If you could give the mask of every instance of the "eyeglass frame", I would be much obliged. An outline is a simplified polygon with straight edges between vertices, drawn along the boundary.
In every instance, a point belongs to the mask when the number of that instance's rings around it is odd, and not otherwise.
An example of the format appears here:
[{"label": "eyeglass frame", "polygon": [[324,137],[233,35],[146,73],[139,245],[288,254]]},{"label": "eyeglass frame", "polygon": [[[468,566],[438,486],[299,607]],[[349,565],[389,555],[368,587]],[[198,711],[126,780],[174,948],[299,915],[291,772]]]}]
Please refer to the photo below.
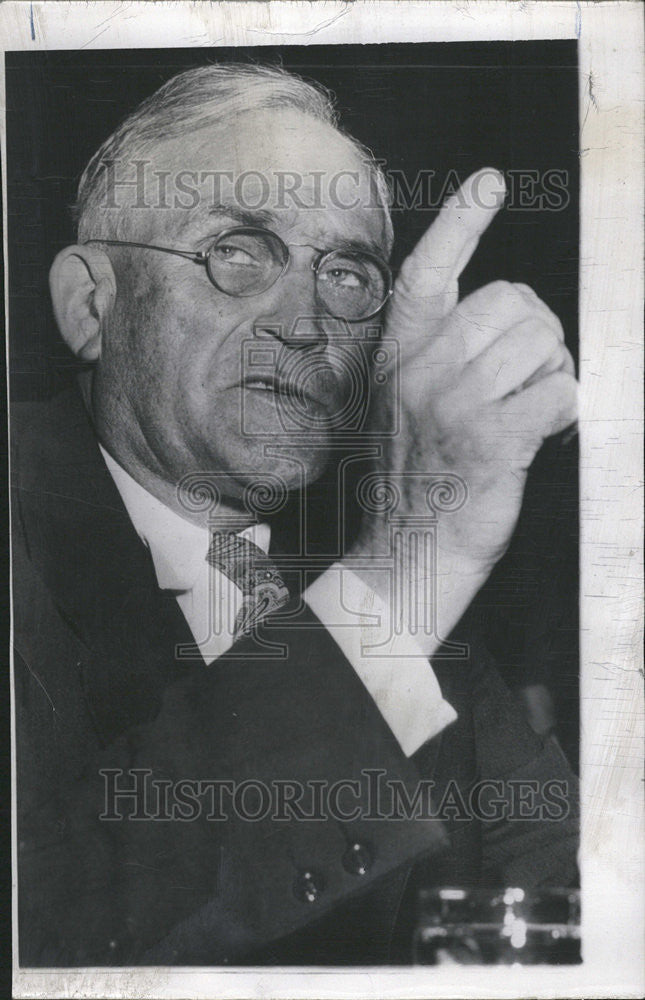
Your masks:
[{"label": "eyeglass frame", "polygon": [[[376,309],[363,317],[351,319],[336,315],[326,310],[332,317],[350,323],[364,322],[374,317],[383,309],[393,292],[393,280],[391,268],[385,260],[368,250],[353,251],[340,248],[328,250],[306,243],[287,243],[276,233],[264,227],[238,226],[226,230],[219,234],[206,251],[184,251],[172,248],[138,242],[95,238],[84,241],[83,245],[100,243],[115,246],[128,246],[159,251],[184,258],[205,266],[208,277],[214,287],[224,294],[237,298],[249,298],[262,294],[278,282],[287,271],[291,261],[290,247],[305,247],[316,251],[316,256],[312,259],[311,268],[317,276],[320,267],[324,261],[337,255],[359,253],[375,263],[386,279],[386,291],[382,302]],[[208,265],[209,253],[221,240],[235,233],[259,233],[271,235],[285,249],[285,260],[280,271],[272,281],[261,291],[244,294],[229,292],[219,286],[212,276]]]}]

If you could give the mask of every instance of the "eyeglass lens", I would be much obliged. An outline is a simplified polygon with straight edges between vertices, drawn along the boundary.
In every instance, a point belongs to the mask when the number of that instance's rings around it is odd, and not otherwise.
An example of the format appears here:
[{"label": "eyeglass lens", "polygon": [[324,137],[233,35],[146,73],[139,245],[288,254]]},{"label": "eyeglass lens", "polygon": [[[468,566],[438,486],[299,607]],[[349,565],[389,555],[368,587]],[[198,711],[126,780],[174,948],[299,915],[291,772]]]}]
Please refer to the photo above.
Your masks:
[{"label": "eyeglass lens", "polygon": [[[240,228],[222,235],[209,250],[207,262],[209,274],[213,283],[225,293],[236,296],[252,296],[269,288],[283,272],[288,260],[288,251],[284,243],[275,235],[267,231]],[[388,294],[388,278],[382,269],[370,256],[359,251],[342,251],[338,250],[324,255],[316,269],[316,290],[322,305],[333,316],[348,319],[360,319],[371,315],[382,306]]]}]

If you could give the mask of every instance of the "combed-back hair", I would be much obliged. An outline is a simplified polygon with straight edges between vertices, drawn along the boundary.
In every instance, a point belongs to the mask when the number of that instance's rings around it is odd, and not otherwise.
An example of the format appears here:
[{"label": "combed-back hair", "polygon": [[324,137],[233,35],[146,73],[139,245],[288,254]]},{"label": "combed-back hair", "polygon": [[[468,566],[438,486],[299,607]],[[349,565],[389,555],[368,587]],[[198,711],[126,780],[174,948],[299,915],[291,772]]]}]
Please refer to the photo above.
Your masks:
[{"label": "combed-back hair", "polygon": [[[183,136],[205,127],[235,118],[244,112],[274,108],[299,110],[317,120],[339,128],[332,94],[320,84],[310,82],[277,66],[236,63],[222,63],[203,66],[185,71],[173,77],[137,107],[104,142],[88,163],[80,180],[74,212],[80,242],[93,238],[119,238],[127,227],[127,209],[106,209],[105,194],[107,163],[131,163],[143,159],[159,141]],[[389,196],[387,182],[371,152],[350,136],[345,137],[371,171],[379,203],[383,206],[389,227]]]}]

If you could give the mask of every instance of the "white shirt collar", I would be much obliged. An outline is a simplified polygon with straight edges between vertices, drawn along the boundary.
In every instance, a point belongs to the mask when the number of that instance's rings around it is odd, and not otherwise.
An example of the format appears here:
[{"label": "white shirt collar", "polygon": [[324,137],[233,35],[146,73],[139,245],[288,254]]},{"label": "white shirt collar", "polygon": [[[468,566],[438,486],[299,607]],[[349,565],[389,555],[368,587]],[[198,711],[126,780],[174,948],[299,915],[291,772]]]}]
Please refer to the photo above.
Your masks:
[{"label": "white shirt collar", "polygon": [[[109,471],[118,489],[135,530],[150,550],[160,588],[183,592],[192,588],[203,569],[211,539],[209,527],[197,525],[187,520],[156,498],[129,475],[103,447],[99,446]],[[267,554],[270,542],[270,528],[268,524],[255,524],[239,533],[259,546]]]}]

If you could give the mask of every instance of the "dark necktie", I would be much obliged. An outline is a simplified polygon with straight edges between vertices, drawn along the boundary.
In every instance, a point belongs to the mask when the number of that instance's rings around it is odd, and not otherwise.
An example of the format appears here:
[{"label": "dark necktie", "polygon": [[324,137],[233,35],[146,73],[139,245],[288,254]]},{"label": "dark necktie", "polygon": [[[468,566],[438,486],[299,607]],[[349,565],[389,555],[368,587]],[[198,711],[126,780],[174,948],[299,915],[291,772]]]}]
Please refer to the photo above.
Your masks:
[{"label": "dark necktie", "polygon": [[248,633],[265,618],[288,602],[290,593],[278,569],[261,549],[252,541],[234,533],[214,532],[206,558],[209,563],[232,581],[243,592],[244,600],[235,620],[235,638]]}]

